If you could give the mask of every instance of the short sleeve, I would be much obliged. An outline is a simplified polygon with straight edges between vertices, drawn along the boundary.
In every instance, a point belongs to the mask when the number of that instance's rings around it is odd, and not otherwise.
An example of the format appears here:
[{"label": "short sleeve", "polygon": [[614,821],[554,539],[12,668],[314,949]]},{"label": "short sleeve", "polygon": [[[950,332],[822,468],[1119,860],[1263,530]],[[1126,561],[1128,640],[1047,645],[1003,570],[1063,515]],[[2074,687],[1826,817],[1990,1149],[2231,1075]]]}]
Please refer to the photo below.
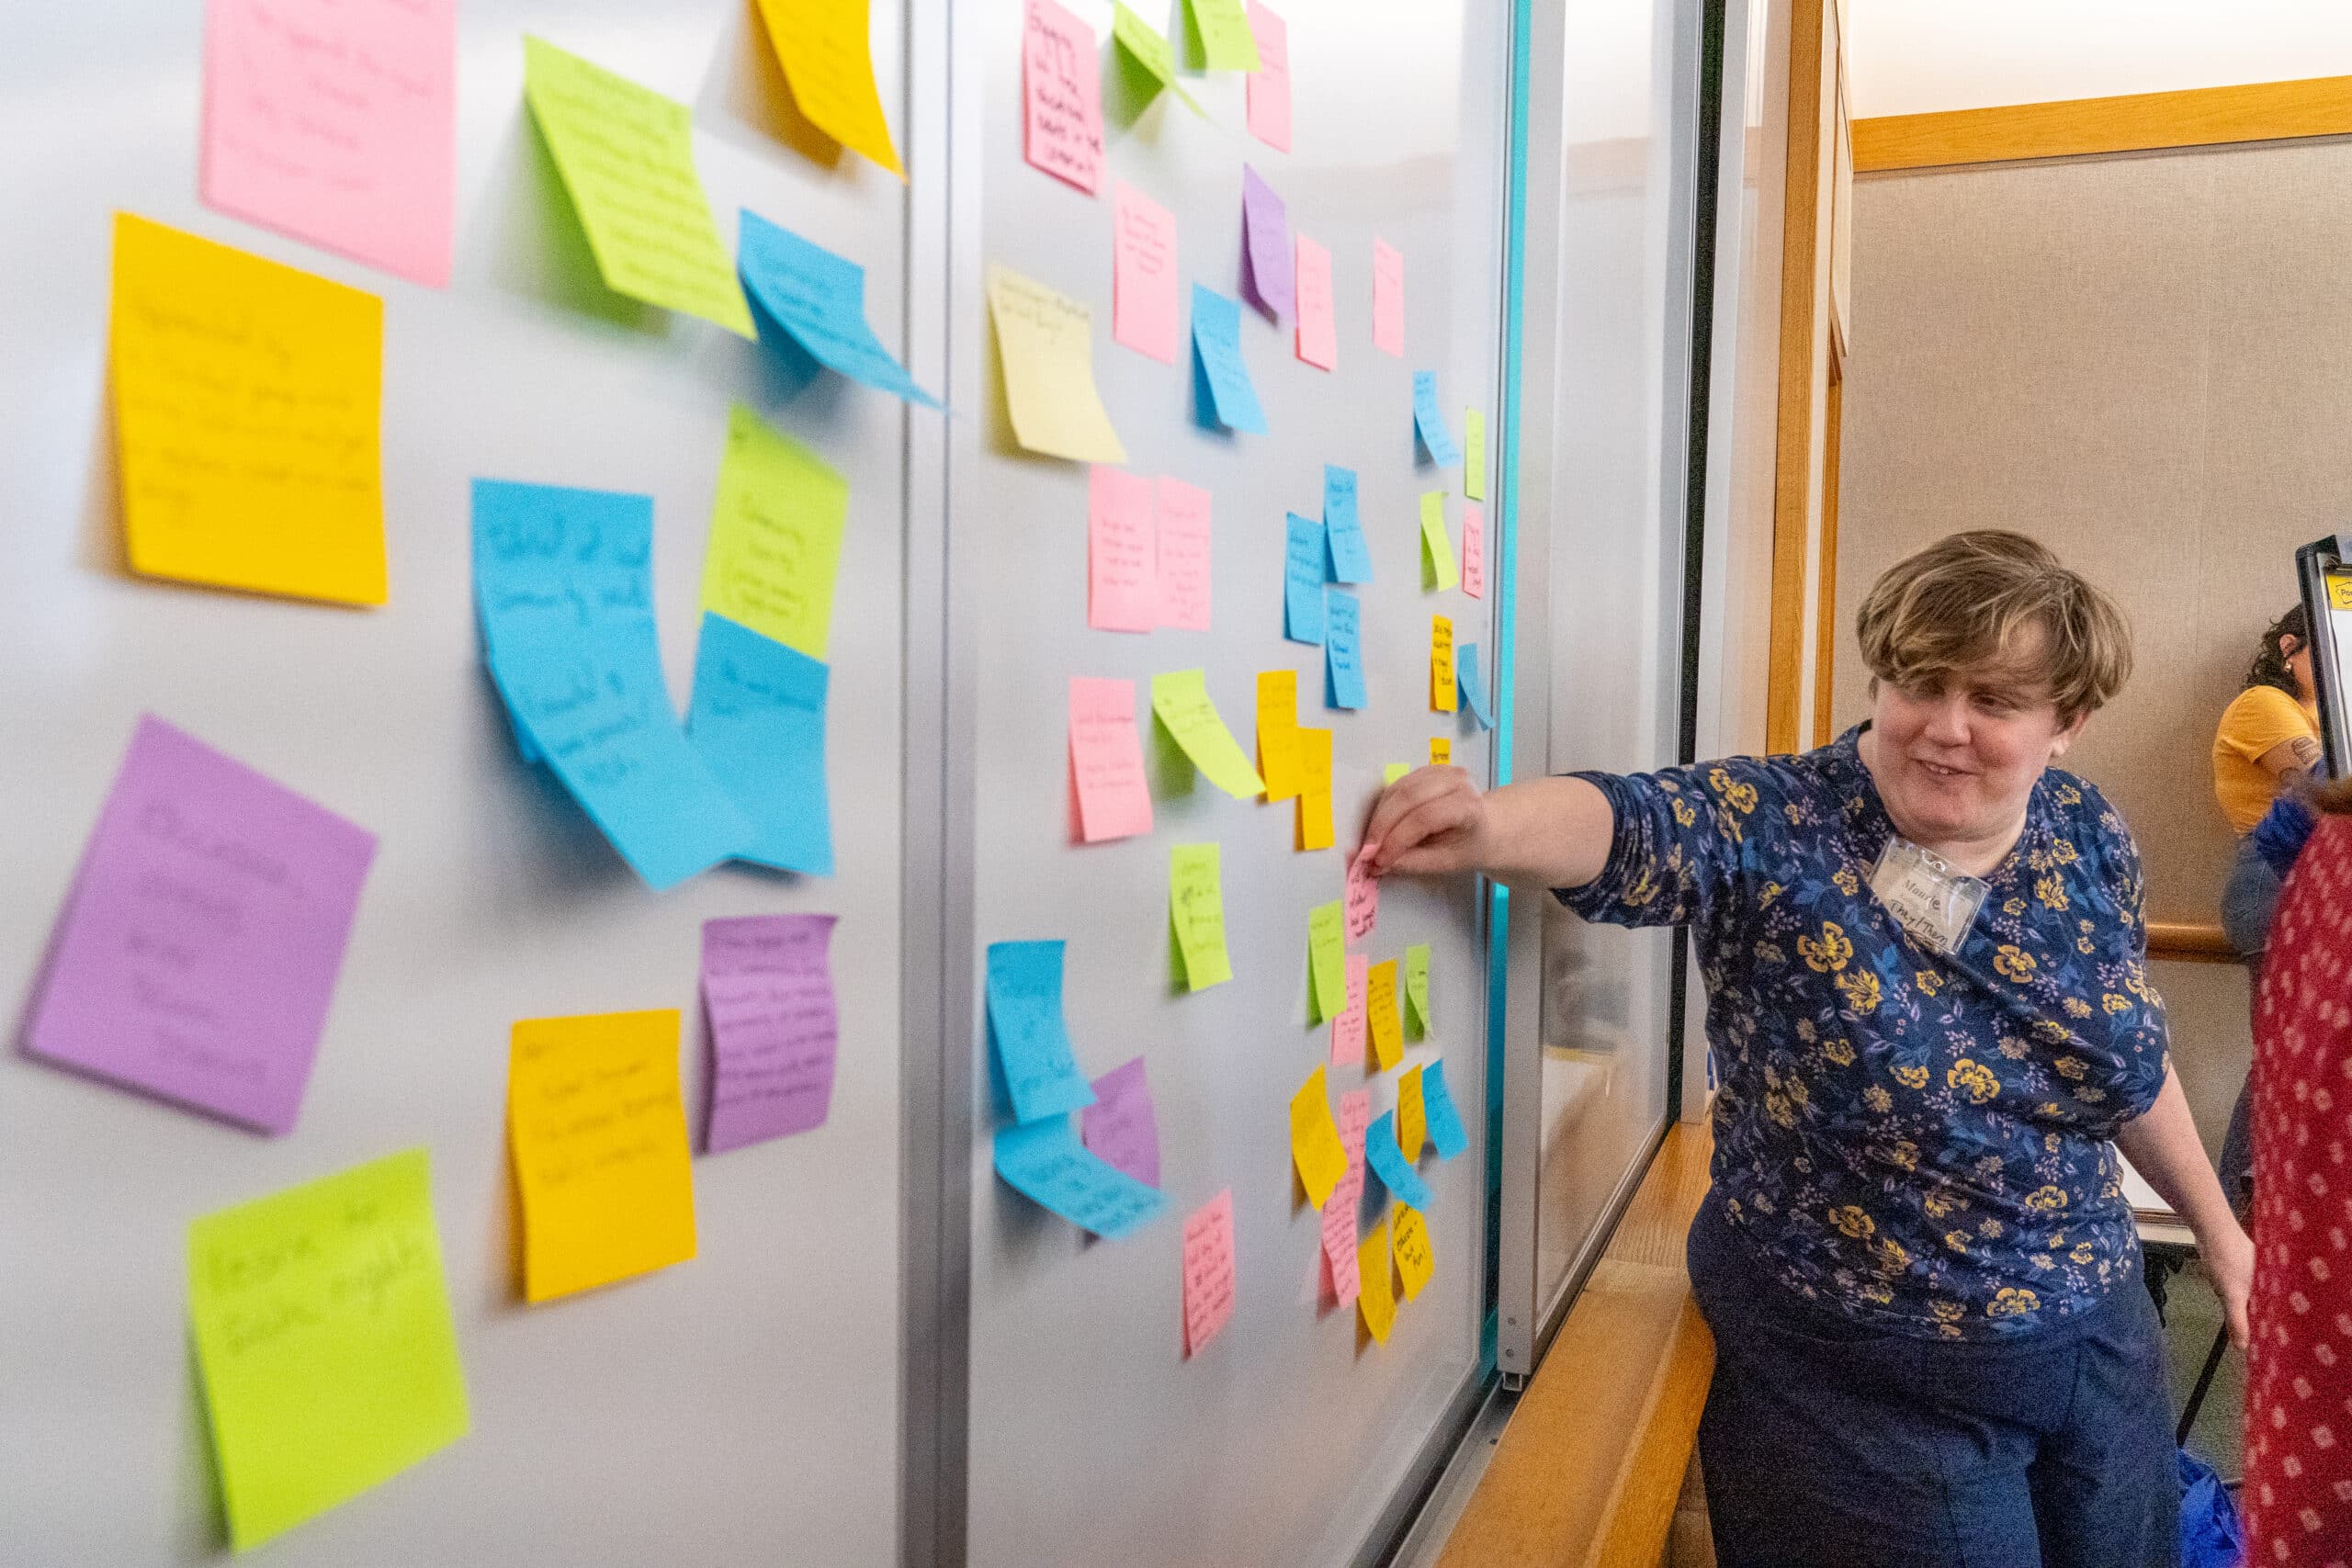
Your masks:
[{"label": "short sleeve", "polygon": [[2294,699],[2273,686],[2256,686],[2240,693],[2225,711],[2217,734],[2217,744],[2249,762],[2255,762],[2279,745],[2312,736],[2312,725]]},{"label": "short sleeve", "polygon": [[1702,921],[1750,863],[1758,835],[1780,830],[1781,790],[1767,764],[1748,758],[1642,774],[1576,773],[1602,791],[1611,807],[1613,824],[1610,853],[1600,875],[1579,887],[1554,890],[1563,905],[1586,919],[1627,926],[1663,926]]}]

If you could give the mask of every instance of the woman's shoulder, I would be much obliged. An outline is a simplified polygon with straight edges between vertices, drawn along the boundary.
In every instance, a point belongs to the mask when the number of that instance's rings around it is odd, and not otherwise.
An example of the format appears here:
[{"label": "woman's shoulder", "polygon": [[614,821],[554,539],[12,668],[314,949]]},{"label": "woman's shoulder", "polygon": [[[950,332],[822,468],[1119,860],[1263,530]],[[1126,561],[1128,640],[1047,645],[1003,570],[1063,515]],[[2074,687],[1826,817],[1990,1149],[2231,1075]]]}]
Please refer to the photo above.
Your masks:
[{"label": "woman's shoulder", "polygon": [[2134,837],[2120,809],[2090,780],[2064,769],[2051,766],[2045,773],[2040,788],[2053,836],[2067,840],[2081,855],[2096,860],[2120,862],[2135,870],[2139,857]]},{"label": "woman's shoulder", "polygon": [[2309,721],[2301,704],[2292,695],[2274,685],[2256,683],[2239,692],[2224,708],[2218,728],[2224,734],[2242,727],[2273,727],[2289,722],[2300,728],[2309,728]]}]

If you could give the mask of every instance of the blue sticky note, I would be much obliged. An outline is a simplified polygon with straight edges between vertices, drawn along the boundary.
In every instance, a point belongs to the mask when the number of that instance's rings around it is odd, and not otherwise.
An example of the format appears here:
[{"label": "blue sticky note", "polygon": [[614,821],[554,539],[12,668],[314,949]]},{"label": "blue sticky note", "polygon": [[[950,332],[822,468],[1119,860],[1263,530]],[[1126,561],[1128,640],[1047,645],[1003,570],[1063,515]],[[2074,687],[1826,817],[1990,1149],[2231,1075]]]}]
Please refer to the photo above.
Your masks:
[{"label": "blue sticky note", "polygon": [[1239,333],[1240,308],[1238,302],[1195,283],[1193,293],[1193,345],[1197,370],[1205,378],[1216,420],[1226,427],[1252,434],[1267,434],[1267,423],[1242,355]]},{"label": "blue sticky note", "polygon": [[688,742],[757,830],[757,840],[740,858],[761,864],[815,875],[834,872],[825,756],[828,665],[711,612],[704,615],[687,721]]},{"label": "blue sticky note", "polygon": [[1430,371],[1420,371],[1414,375],[1414,419],[1419,438],[1433,462],[1442,467],[1460,463],[1462,457],[1448,431],[1439,404],[1436,374]]},{"label": "blue sticky note", "polygon": [[1462,697],[1480,729],[1492,729],[1493,722],[1485,694],[1485,684],[1478,669],[1478,650],[1476,643],[1459,643],[1455,650],[1457,682]]},{"label": "blue sticky note", "polygon": [[1373,581],[1373,564],[1359,516],[1357,475],[1351,469],[1332,465],[1325,465],[1324,513],[1334,581],[1356,585]]},{"label": "blue sticky note", "polygon": [[1290,640],[1312,645],[1322,643],[1326,635],[1325,584],[1327,575],[1325,526],[1292,513],[1286,516],[1287,538],[1285,599],[1285,637]]},{"label": "blue sticky note", "polygon": [[1326,590],[1326,705],[1332,708],[1360,709],[1367,705],[1360,637],[1360,605],[1354,595],[1336,590]]},{"label": "blue sticky note", "polygon": [[939,408],[940,402],[919,387],[874,334],[864,312],[864,272],[861,266],[805,240],[746,209],[741,212],[738,243],[738,270],[750,299],[806,353],[825,367],[868,386],[929,407]]},{"label": "blue sticky note", "polygon": [[1090,1081],[1076,1065],[1063,1014],[1064,942],[1057,940],[990,943],[987,962],[987,1012],[989,1033],[1017,1122],[1025,1123],[1060,1115],[1095,1102]]},{"label": "blue sticky note", "polygon": [[1428,1132],[1440,1159],[1449,1159],[1463,1152],[1467,1146],[1466,1134],[1445,1081],[1442,1058],[1426,1064],[1422,1073],[1424,1110]]},{"label": "blue sticky note", "polygon": [[1366,1132],[1365,1151],[1370,1166],[1392,1195],[1410,1207],[1426,1212],[1433,1206],[1430,1191],[1403,1155],[1397,1141],[1395,1112],[1389,1111],[1373,1121]]},{"label": "blue sticky note", "polygon": [[1163,1192],[1135,1179],[1085,1148],[1068,1113],[998,1130],[993,1138],[993,1161],[998,1174],[1018,1191],[1055,1213],[1105,1239],[1119,1239],[1157,1217],[1166,1205]]},{"label": "blue sticky note", "polygon": [[479,479],[470,487],[477,607],[486,637],[566,637],[591,632],[611,621],[652,620],[651,566],[653,503],[649,496]]}]

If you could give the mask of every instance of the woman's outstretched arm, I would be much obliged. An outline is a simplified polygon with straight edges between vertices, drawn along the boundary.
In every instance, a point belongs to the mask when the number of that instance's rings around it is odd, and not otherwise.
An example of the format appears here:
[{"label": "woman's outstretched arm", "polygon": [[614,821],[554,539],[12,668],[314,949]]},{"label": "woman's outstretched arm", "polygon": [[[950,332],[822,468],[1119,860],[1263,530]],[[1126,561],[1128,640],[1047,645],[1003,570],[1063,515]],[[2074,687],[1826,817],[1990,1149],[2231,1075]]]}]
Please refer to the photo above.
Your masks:
[{"label": "woman's outstretched arm", "polygon": [[1577,887],[1599,876],[1606,866],[1613,834],[1613,811],[1608,797],[1591,783],[1574,777],[1545,777],[1480,792],[1462,767],[1434,766],[1415,771],[1385,790],[1375,802],[1366,828],[1362,853],[1370,854],[1373,874],[1422,875],[1476,871],[1508,885],[1549,887]]}]

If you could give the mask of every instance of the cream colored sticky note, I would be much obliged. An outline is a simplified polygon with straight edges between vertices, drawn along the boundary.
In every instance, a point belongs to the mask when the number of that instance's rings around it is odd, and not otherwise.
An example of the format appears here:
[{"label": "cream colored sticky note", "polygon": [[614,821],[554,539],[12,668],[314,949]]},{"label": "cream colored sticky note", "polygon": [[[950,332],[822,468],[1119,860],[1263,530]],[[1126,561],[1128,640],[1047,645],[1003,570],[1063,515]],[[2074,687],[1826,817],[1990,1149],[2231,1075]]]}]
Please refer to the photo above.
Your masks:
[{"label": "cream colored sticky note", "polygon": [[1248,799],[1263,792],[1265,785],[1227,727],[1205,689],[1204,670],[1196,669],[1154,675],[1152,685],[1153,710],[1158,718],[1204,775],[1235,799]]},{"label": "cream colored sticky note", "polygon": [[700,606],[820,661],[827,660],[830,621],[849,496],[847,481],[812,452],[768,425],[748,408],[739,403],[731,408],[707,550]]},{"label": "cream colored sticky note", "polygon": [[901,178],[905,177],[880,101],[871,54],[868,0],[757,0],[767,32],[797,107],[823,133]]},{"label": "cream colored sticky note", "polygon": [[1401,1074],[1398,1080],[1398,1102],[1396,1124],[1399,1149],[1408,1163],[1418,1160],[1427,1142],[1427,1119],[1422,1079],[1422,1067],[1417,1066]]},{"label": "cream colored sticky note", "polygon": [[708,320],[750,340],[757,335],[731,260],[718,234],[693,160],[690,112],[685,106],[533,37],[526,36],[526,96],[582,223],[605,283],[617,293]]},{"label": "cream colored sticky note", "polygon": [[1335,836],[1332,771],[1333,731],[1328,728],[1301,728],[1297,732],[1301,759],[1301,786],[1298,797],[1297,848],[1303,852],[1331,849]]},{"label": "cream colored sticky note", "polygon": [[1486,500],[1486,422],[1484,412],[1475,408],[1464,408],[1465,440],[1464,492],[1468,499],[1481,501]]},{"label": "cream colored sticky note", "polygon": [[1393,1326],[1396,1310],[1387,1220],[1384,1218],[1363,1238],[1358,1247],[1359,1305],[1364,1324],[1375,1342],[1385,1345]]},{"label": "cream colored sticky note", "polygon": [[510,1043],[509,1135],[522,1209],[526,1299],[536,1303],[666,1267],[696,1255],[690,1155],[679,1077],[680,1014],[674,1010],[526,1020],[513,1025]]},{"label": "cream colored sticky note", "polygon": [[1344,901],[1335,899],[1309,910],[1309,954],[1315,1021],[1337,1019],[1349,1004],[1346,986]]},{"label": "cream colored sticky note", "polygon": [[1405,953],[1406,995],[1409,1012],[1421,1037],[1426,1038],[1433,1030],[1433,1019],[1430,993],[1430,950],[1427,943],[1408,945]]},{"label": "cream colored sticky note", "polygon": [[1454,554],[1444,521],[1442,491],[1423,492],[1420,498],[1421,537],[1423,545],[1425,586],[1442,592],[1455,589],[1459,580]]},{"label": "cream colored sticky note", "polygon": [[1396,1206],[1394,1225],[1394,1256],[1407,1302],[1416,1299],[1433,1273],[1433,1256],[1426,1220],[1419,1211],[1400,1202]]},{"label": "cream colored sticky note", "polygon": [[1430,663],[1430,699],[1432,711],[1452,712],[1456,710],[1457,694],[1453,648],[1453,630],[1450,616],[1432,616]]},{"label": "cream colored sticky note", "polygon": [[1429,746],[1429,761],[1430,765],[1450,765],[1452,761],[1450,737],[1431,737]]},{"label": "cream colored sticky note", "polygon": [[1010,269],[991,265],[987,276],[990,312],[997,334],[1008,412],[1017,441],[1028,450],[1082,462],[1124,464],[1127,456],[1099,396],[1091,366],[1091,309]]},{"label": "cream colored sticky note", "polygon": [[1296,718],[1296,671],[1284,669],[1259,672],[1257,686],[1256,731],[1260,767],[1268,801],[1278,801],[1298,797],[1304,782],[1302,755]]},{"label": "cream colored sticky note", "polygon": [[1399,1013],[1396,961],[1388,960],[1374,964],[1368,974],[1366,995],[1368,1029],[1378,1069],[1385,1071],[1396,1066],[1401,1058],[1403,1045]]},{"label": "cream colored sticky note", "polygon": [[1384,784],[1393,784],[1408,775],[1411,769],[1410,764],[1403,762],[1390,762],[1384,765]]},{"label": "cream colored sticky note", "polygon": [[1345,1147],[1329,1103],[1326,1069],[1319,1064],[1294,1097],[1290,1106],[1291,1138],[1295,1167],[1312,1205],[1319,1210],[1346,1172],[1348,1162]]},{"label": "cream colored sticky note", "polygon": [[379,298],[122,212],[114,222],[109,353],[128,561],[134,571],[150,576],[340,603],[380,604],[388,596],[379,456],[382,309]]},{"label": "cream colored sticky note", "polygon": [[1197,991],[1233,978],[1227,946],[1218,844],[1174,845],[1170,852],[1170,911],[1190,991]]}]

